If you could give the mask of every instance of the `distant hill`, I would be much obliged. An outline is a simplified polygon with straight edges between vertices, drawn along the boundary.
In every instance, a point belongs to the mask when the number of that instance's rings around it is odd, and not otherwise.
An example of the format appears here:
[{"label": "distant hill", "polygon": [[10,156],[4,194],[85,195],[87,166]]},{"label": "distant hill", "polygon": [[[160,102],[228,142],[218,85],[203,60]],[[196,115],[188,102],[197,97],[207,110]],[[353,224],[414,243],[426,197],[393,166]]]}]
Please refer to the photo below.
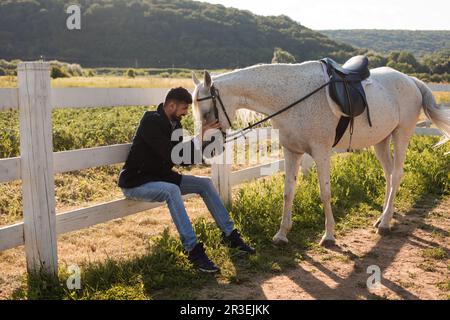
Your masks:
[{"label": "distant hill", "polygon": [[[258,16],[249,12],[217,5],[186,0],[76,0],[72,1],[60,0],[0,0],[0,59],[38,59],[42,54],[47,60],[54,59],[82,64],[87,67],[111,66],[116,67],[169,67],[206,68],[232,68],[271,62],[275,46],[279,47],[293,54],[298,62],[327,56],[333,57],[341,62],[355,53],[355,48],[349,45],[332,41],[328,37],[301,25],[286,16],[268,17]],[[69,31],[66,27],[67,14],[65,8],[72,3],[80,3],[82,12],[81,30]]]},{"label": "distant hill", "polygon": [[408,51],[412,53],[417,57],[421,57],[425,54],[446,49],[450,49],[450,30],[446,31],[420,31],[398,30],[320,30],[320,32],[335,40],[361,48],[371,49],[378,52],[385,53],[392,51]]}]

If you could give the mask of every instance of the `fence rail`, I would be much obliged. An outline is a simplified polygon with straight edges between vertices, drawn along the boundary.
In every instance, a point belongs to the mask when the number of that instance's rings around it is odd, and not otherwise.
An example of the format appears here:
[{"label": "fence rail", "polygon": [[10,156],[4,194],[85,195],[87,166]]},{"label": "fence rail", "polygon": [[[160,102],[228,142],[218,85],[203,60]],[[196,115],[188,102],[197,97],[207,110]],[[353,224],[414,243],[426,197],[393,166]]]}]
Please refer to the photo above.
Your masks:
[{"label": "fence rail", "polygon": [[450,92],[450,84],[433,83],[429,83],[427,84],[432,91],[437,92]]},{"label": "fence rail", "polygon": [[[51,88],[51,108],[79,108],[102,107],[129,106],[143,106],[163,101],[166,93],[168,89],[150,88]],[[14,110],[19,110],[18,88],[10,88],[6,89],[0,89],[0,111],[4,111],[9,109]]]},{"label": "fence rail", "polygon": [[[103,107],[128,106],[143,106],[156,104],[163,100],[168,88],[51,88],[51,108],[80,108]],[[10,110],[19,110],[18,88],[0,88],[0,111]],[[428,85],[434,92],[450,92],[450,84],[441,84],[429,83]]]},{"label": "fence rail", "polygon": [[[42,269],[57,275],[57,265],[56,236],[65,233],[161,206],[161,203],[149,203],[120,199],[76,210],[56,214],[55,209],[54,184],[54,174],[100,166],[122,163],[126,158],[131,144],[124,144],[52,153],[52,133],[51,110],[55,108],[74,108],[154,105],[163,100],[168,89],[104,88],[50,88],[50,75],[48,63],[36,62],[19,63],[18,74],[18,88],[0,89],[0,111],[11,109],[19,109],[21,142],[20,147],[21,157],[0,159],[0,183],[21,179],[23,187],[23,203],[24,221],[0,228],[0,251],[16,247],[25,244],[28,272],[34,272]],[[233,172],[229,164],[212,164],[212,180],[224,202],[231,202],[231,187],[264,176],[261,169],[276,168],[273,172],[284,170],[284,160],[277,160],[273,162]],[[437,135],[441,133],[437,129],[417,127],[416,134]],[[305,156],[302,165],[302,170],[305,174],[312,163],[312,158]],[[438,91],[444,91],[439,86]]]},{"label": "fence rail", "polygon": [[4,111],[10,109],[18,109],[19,104],[18,97],[18,89],[16,88],[11,88],[3,89],[5,88],[0,88],[0,111]]}]

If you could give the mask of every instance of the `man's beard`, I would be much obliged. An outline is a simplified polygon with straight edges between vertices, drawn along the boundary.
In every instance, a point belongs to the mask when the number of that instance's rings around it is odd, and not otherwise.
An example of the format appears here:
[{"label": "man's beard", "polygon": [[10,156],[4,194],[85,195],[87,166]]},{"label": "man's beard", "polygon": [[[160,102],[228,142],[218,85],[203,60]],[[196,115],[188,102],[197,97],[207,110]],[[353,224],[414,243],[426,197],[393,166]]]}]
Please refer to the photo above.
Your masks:
[{"label": "man's beard", "polygon": [[169,118],[170,118],[170,121],[178,121],[182,120],[175,114],[177,113],[172,113],[174,114],[171,114]]}]

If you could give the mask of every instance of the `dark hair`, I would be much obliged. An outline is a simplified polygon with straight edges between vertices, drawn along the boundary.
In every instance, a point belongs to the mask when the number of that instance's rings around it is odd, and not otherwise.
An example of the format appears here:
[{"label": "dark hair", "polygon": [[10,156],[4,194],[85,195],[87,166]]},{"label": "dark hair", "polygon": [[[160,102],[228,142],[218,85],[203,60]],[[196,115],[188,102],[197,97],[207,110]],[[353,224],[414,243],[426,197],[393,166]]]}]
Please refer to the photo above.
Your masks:
[{"label": "dark hair", "polygon": [[188,104],[192,104],[192,97],[189,91],[182,87],[176,87],[178,88],[174,88],[170,89],[166,96],[165,101],[166,104],[169,100],[170,101],[184,102]]}]

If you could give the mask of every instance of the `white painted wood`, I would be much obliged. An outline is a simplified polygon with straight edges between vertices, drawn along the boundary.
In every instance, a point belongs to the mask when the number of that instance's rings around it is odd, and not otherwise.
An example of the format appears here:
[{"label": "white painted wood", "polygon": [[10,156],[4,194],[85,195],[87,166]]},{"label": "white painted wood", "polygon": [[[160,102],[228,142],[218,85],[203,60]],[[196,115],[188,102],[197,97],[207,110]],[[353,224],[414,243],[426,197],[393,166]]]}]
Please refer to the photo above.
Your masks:
[{"label": "white painted wood", "polygon": [[222,154],[218,155],[211,163],[211,176],[213,183],[217,190],[219,194],[221,199],[225,205],[231,205],[232,203],[231,183],[230,181],[233,151],[232,150],[232,144],[225,144],[225,149]]},{"label": "white painted wood", "polygon": [[308,176],[312,167],[314,164],[315,163],[312,157],[308,154],[304,154],[302,160],[300,168],[301,171],[304,176]]},{"label": "white painted wood", "polygon": [[[94,167],[115,164],[125,162],[127,156],[130,148],[131,144],[121,144],[119,145],[113,145],[109,146],[74,150],[54,153],[54,173],[60,173],[77,170],[81,170]],[[0,183],[21,179],[20,166],[20,157],[12,158],[0,159]]]},{"label": "white painted wood", "polygon": [[0,252],[5,250],[19,246],[24,244],[24,223],[20,222],[13,225],[6,226],[0,227]]},{"label": "white painted wood", "polygon": [[131,144],[121,144],[117,145],[112,145],[108,146],[60,152],[54,153],[54,161],[55,173],[59,173],[90,168],[99,166],[110,165],[125,162],[130,149]]},{"label": "white painted wood", "polygon": [[[140,212],[156,208],[165,205],[164,203],[151,203],[124,199],[120,199],[86,208],[79,209],[62,213],[56,215],[56,231],[57,235],[86,228],[97,224],[102,223],[115,219],[122,218]],[[0,251],[7,250],[24,244],[24,223],[22,222],[16,224],[0,228]],[[186,200],[195,196],[193,193],[182,197]]]},{"label": "white painted wood", "polygon": [[233,151],[231,148],[231,144],[227,144],[225,147],[224,156],[226,160],[224,164],[219,167],[219,171],[220,177],[219,176],[220,188],[220,195],[223,202],[226,206],[232,206],[232,186],[230,180],[232,169],[232,158],[229,157],[233,155]]},{"label": "white painted wood", "polygon": [[18,157],[14,157],[16,158],[12,158],[0,159],[0,183],[2,183],[20,179],[21,175],[20,170],[20,158]]},{"label": "white painted wood", "polygon": [[163,101],[169,89],[151,88],[54,88],[52,91],[52,104],[53,108],[78,108],[101,107],[126,106],[139,106],[156,105]]},{"label": "white painted wood", "polygon": [[219,177],[220,185],[220,196],[225,206],[231,206],[232,204],[232,197],[230,179],[229,179],[231,171],[231,165],[222,165],[224,166],[220,166],[220,179]]},{"label": "white painted wood", "polygon": [[425,120],[427,121],[422,121],[417,123],[416,126],[417,127],[424,127],[429,128],[431,126],[432,122],[429,120]]},{"label": "white painted wood", "polygon": [[416,126],[415,133],[417,135],[434,136],[438,136],[442,135],[441,131],[439,129],[435,128],[417,128]]},{"label": "white painted wood", "polygon": [[[77,108],[109,106],[138,106],[153,105],[158,104],[164,100],[165,95],[170,88],[51,88],[52,96],[52,108]],[[18,88],[0,88],[0,111],[11,109],[18,109]],[[450,84],[429,84],[428,85],[434,92],[450,92]]]},{"label": "white painted wood", "polygon": [[237,171],[231,173],[230,178],[230,185],[233,186],[241,184],[256,179],[263,177],[261,173],[261,169],[266,168],[273,168],[278,167],[278,170],[274,171],[273,173],[279,172],[284,170],[284,160],[278,160],[269,163],[256,166],[249,168],[244,169]]},{"label": "white painted wood", "polygon": [[[170,88],[52,88],[52,108],[74,108],[124,106],[137,106],[154,105],[158,104],[164,100],[165,95]],[[0,88],[0,111],[11,109],[18,109],[18,88]],[[446,84],[427,84],[433,91],[450,92],[450,85]]]},{"label": "white painted wood", "polygon": [[21,171],[23,194],[24,228],[25,248],[28,271],[34,273],[44,272],[58,276],[55,212],[55,191],[53,169],[53,155],[51,109],[50,74],[50,64],[43,62],[23,62],[18,65],[19,100]]},{"label": "white painted wood", "polygon": [[[111,220],[125,217],[129,215],[148,210],[163,206],[166,203],[135,201],[126,199],[120,199],[90,207],[59,214],[57,216],[57,234],[61,234],[89,227],[93,225],[106,222]],[[192,194],[183,196],[183,199],[188,199],[196,196]]]},{"label": "white painted wood", "polygon": [[3,111],[10,109],[18,109],[18,89],[16,88],[0,88],[0,112]]},{"label": "white painted wood", "polygon": [[217,191],[219,190],[219,184],[218,165],[214,162],[213,162],[209,159],[207,159],[207,160],[211,166],[211,179]]},{"label": "white painted wood", "polygon": [[427,85],[432,91],[437,92],[450,92],[450,84],[432,83],[427,83]]}]

